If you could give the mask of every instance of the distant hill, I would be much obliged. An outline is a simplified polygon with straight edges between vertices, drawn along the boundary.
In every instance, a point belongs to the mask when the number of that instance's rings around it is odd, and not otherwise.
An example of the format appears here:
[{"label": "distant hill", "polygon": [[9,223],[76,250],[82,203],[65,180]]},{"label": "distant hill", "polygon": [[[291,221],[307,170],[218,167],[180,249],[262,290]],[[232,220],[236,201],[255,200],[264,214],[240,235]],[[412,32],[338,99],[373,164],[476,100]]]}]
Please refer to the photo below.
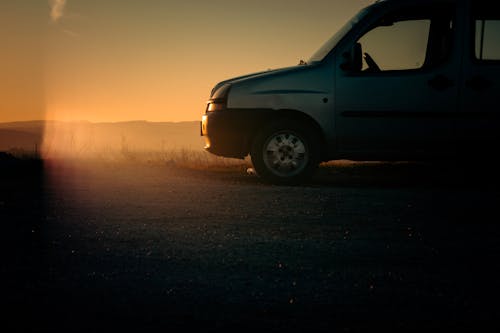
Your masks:
[{"label": "distant hill", "polygon": [[41,145],[42,140],[42,136],[41,132],[35,133],[25,132],[27,131],[4,129],[0,129],[0,151],[7,151],[13,149],[20,149],[28,151],[34,151],[38,149]]},{"label": "distant hill", "polygon": [[44,145],[44,149],[54,152],[61,152],[59,151],[78,153],[121,150],[136,151],[158,151],[176,149],[202,150],[204,144],[203,139],[200,135],[199,121],[185,122],[153,122],[141,121],[106,123],[74,122],[42,121],[23,122],[0,123],[0,151],[7,151],[13,149],[21,149],[31,151]]}]

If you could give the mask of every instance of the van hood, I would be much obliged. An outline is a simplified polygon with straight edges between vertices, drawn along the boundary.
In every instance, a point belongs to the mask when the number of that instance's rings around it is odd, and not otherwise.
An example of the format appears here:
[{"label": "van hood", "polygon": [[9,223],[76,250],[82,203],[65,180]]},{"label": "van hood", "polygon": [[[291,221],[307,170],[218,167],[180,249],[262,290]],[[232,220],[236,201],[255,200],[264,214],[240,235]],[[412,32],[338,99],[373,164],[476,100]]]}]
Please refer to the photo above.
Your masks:
[{"label": "van hood", "polygon": [[215,85],[211,92],[210,96],[212,97],[215,92],[222,86],[226,84],[234,83],[234,82],[238,81],[238,82],[258,77],[262,77],[274,75],[278,73],[282,74],[283,73],[290,72],[298,70],[303,69],[309,65],[297,65],[293,66],[275,69],[271,69],[264,71],[257,72],[240,76],[234,77],[220,82]]}]

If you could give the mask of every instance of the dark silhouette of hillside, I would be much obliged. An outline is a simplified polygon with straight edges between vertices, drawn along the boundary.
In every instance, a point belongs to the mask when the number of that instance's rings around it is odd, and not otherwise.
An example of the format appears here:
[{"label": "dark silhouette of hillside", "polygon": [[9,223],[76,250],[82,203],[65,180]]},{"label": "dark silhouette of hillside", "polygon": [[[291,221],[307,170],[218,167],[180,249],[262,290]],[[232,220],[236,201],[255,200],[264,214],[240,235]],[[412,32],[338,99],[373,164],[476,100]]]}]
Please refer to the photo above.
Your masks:
[{"label": "dark silhouette of hillside", "polygon": [[35,150],[41,145],[43,137],[43,133],[31,133],[18,130],[0,129],[0,151],[6,151],[12,149]]},{"label": "dark silhouette of hillside", "polygon": [[174,123],[170,122],[155,122],[139,121],[108,123],[74,122],[42,121],[0,123],[0,151],[8,151],[13,149],[22,150],[30,152],[40,148],[44,141],[49,149],[77,152],[88,152],[108,150],[146,150],[157,151],[180,148],[201,150],[203,146],[203,141],[199,134],[199,122],[195,121]]}]

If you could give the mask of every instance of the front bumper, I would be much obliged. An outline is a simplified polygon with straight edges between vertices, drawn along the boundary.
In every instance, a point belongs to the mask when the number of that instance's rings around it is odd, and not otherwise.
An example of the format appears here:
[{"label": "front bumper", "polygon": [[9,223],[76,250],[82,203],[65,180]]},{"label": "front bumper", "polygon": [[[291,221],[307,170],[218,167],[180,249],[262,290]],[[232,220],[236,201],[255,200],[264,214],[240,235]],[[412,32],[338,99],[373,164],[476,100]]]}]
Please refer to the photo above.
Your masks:
[{"label": "front bumper", "polygon": [[240,112],[227,111],[217,112],[207,112],[202,118],[200,125],[200,133],[205,139],[205,150],[216,155],[235,158],[243,158],[248,155],[251,132],[245,119]]}]

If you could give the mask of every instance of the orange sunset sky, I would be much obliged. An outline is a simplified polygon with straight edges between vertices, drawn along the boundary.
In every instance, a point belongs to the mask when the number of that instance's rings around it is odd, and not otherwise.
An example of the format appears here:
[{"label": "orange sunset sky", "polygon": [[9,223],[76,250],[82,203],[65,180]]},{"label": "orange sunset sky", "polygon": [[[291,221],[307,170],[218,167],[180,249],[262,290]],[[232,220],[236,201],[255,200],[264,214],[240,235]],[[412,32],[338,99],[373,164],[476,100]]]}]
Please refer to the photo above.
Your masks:
[{"label": "orange sunset sky", "polygon": [[0,122],[47,119],[54,120],[85,120],[97,122],[140,120],[157,121],[180,121],[199,120],[203,113],[210,90],[220,80],[247,73],[297,64],[300,59],[306,59],[353,15],[372,1],[362,0],[214,0],[210,1],[192,0],[174,1],[162,0],[1,0],[0,5],[0,39],[2,46],[0,57]]}]

